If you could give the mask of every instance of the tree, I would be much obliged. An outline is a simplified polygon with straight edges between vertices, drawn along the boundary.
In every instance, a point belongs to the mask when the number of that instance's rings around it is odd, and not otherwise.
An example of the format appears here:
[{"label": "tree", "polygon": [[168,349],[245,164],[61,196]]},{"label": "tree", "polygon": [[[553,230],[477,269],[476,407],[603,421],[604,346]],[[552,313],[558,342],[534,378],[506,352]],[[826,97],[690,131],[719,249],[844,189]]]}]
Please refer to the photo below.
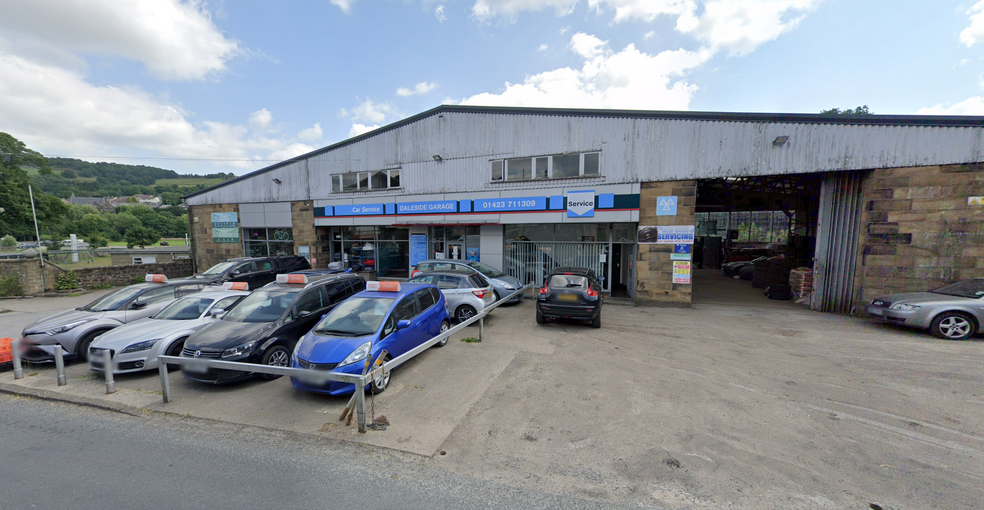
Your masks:
[{"label": "tree", "polygon": [[15,247],[17,244],[17,239],[12,236],[8,234],[4,236],[0,240],[0,246],[7,247]]},{"label": "tree", "polygon": [[127,243],[127,248],[132,248],[136,246],[143,248],[149,245],[156,244],[161,238],[159,234],[150,228],[140,226],[126,232],[124,238]]},{"label": "tree", "polygon": [[101,235],[93,235],[85,238],[92,248],[98,248],[108,246],[108,240]]},{"label": "tree", "polygon": [[873,112],[870,111],[867,105],[862,105],[864,106],[859,106],[853,109],[847,108],[849,109],[842,110],[838,108],[834,108],[827,110],[822,110],[819,114],[826,115],[873,115]]},{"label": "tree", "polygon": [[[6,211],[0,216],[0,231],[22,238],[34,237],[34,226],[28,190],[31,180],[24,168],[37,168],[42,174],[46,168],[51,173],[46,159],[40,154],[26,147],[24,143],[6,133],[0,132],[0,202]],[[64,203],[54,196],[35,188],[34,193],[38,220],[44,230],[49,230],[49,226],[58,226],[67,210]]]},{"label": "tree", "polygon": [[61,171],[61,177],[65,179],[75,179],[77,176],[75,172],[69,169],[68,169]]}]

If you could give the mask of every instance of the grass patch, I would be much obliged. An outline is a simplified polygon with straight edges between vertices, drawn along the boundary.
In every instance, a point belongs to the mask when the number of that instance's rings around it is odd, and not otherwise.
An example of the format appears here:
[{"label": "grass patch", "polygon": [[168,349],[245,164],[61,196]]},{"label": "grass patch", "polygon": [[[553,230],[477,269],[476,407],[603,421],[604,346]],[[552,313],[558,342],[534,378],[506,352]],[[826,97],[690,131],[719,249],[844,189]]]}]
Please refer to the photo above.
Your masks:
[{"label": "grass patch", "polygon": [[481,341],[480,339],[473,337],[469,337],[461,339],[461,342],[470,343],[480,343]]}]

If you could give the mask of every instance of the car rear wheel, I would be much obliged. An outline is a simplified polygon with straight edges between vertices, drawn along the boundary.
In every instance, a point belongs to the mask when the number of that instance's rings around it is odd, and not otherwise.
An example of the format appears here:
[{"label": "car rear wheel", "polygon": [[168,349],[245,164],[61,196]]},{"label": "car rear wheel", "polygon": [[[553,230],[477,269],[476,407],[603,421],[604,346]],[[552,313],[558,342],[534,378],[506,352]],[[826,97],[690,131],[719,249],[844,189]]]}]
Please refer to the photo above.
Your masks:
[{"label": "car rear wheel", "polygon": [[599,312],[598,316],[591,321],[591,324],[593,328],[600,328],[601,326],[601,317]]},{"label": "car rear wheel", "polygon": [[498,292],[494,290],[493,289],[494,298],[495,296],[495,301],[498,302],[501,298]]},{"label": "car rear wheel", "polygon": [[[440,333],[445,333],[450,327],[448,321],[442,321],[440,328]],[[445,337],[444,339],[434,345],[434,347],[444,347],[448,342],[449,337]]]},{"label": "car rear wheel", "polygon": [[[392,375],[392,370],[384,372],[370,383],[372,392],[376,394],[381,393],[385,390],[389,383]],[[384,362],[391,360],[392,358],[391,356],[387,355]]]},{"label": "car rear wheel", "polygon": [[536,320],[537,324],[542,325],[545,323],[545,318],[540,311],[538,307],[536,310]]},{"label": "car rear wheel", "polygon": [[973,336],[976,332],[977,327],[973,319],[966,315],[958,312],[946,312],[937,316],[933,321],[930,328],[930,333],[939,338],[954,340],[966,340]]},{"label": "car rear wheel", "polygon": [[464,322],[470,319],[475,316],[477,312],[476,312],[475,308],[469,305],[461,305],[456,309],[455,316],[456,320],[460,323]]},{"label": "car rear wheel", "polygon": [[[282,367],[289,367],[290,363],[290,353],[287,348],[281,345],[274,345],[267,350],[262,357],[261,362],[264,365]],[[266,374],[261,374],[261,377],[266,380],[274,380],[280,378],[280,375]]]}]

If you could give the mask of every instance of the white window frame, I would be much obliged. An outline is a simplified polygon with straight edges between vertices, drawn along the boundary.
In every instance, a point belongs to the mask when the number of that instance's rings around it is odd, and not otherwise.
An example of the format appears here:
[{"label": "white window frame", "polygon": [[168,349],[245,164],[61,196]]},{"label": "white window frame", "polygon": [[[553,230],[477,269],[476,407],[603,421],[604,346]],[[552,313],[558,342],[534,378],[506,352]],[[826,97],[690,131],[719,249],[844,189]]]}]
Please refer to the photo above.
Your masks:
[{"label": "white window frame", "polygon": [[[582,178],[596,178],[602,176],[601,151],[588,151],[579,153],[579,172],[577,176],[563,177],[554,177],[554,156],[567,156],[571,154],[542,155],[529,157],[531,164],[531,179],[522,179],[518,181]],[[522,157],[518,158],[505,158],[489,160],[489,183],[516,182],[518,180],[510,180],[508,170],[508,160],[527,159]],[[587,154],[598,154],[598,172],[595,174],[585,174],[585,159]],[[537,177],[536,163],[537,159],[547,157],[547,177]],[[493,165],[497,163],[501,164],[502,179],[493,179]]]},{"label": "white window frame", "polygon": [[[393,172],[400,173],[401,168],[391,168],[385,169],[368,171],[350,172],[331,174],[330,179],[330,190],[331,194],[360,192],[373,191],[377,191],[389,189],[398,189],[402,188],[402,180],[399,186],[390,186],[393,176]],[[386,186],[381,188],[372,188],[372,176],[377,172],[385,172],[386,176]],[[352,191],[344,191],[343,188],[344,175],[351,175],[355,175],[356,185],[356,189]],[[366,176],[367,187],[361,187],[362,175]]]}]

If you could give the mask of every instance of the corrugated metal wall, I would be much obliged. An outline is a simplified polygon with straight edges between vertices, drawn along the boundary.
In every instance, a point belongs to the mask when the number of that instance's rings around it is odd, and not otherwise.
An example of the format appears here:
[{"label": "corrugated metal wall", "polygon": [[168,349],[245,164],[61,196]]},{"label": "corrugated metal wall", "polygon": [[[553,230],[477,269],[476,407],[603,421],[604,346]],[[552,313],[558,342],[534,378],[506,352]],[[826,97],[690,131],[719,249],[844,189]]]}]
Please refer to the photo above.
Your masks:
[{"label": "corrugated metal wall", "polygon": [[[628,183],[735,176],[751,176],[981,162],[984,126],[871,125],[741,121],[640,117],[616,117],[449,111],[433,115],[215,189],[188,199],[189,205],[322,199],[329,198],[330,174],[401,168],[402,195],[518,189],[557,186],[556,181],[529,181],[513,183],[490,183],[489,159],[593,151],[601,150],[602,178],[578,180],[577,185]],[[779,135],[790,137],[783,146],[772,145]],[[434,161],[433,155],[441,155],[443,162]]]},{"label": "corrugated metal wall", "polygon": [[853,303],[854,281],[863,204],[862,197],[862,188],[865,172],[854,171],[827,174],[821,184],[821,188],[814,269],[814,289],[810,308],[823,312],[850,313]]}]

